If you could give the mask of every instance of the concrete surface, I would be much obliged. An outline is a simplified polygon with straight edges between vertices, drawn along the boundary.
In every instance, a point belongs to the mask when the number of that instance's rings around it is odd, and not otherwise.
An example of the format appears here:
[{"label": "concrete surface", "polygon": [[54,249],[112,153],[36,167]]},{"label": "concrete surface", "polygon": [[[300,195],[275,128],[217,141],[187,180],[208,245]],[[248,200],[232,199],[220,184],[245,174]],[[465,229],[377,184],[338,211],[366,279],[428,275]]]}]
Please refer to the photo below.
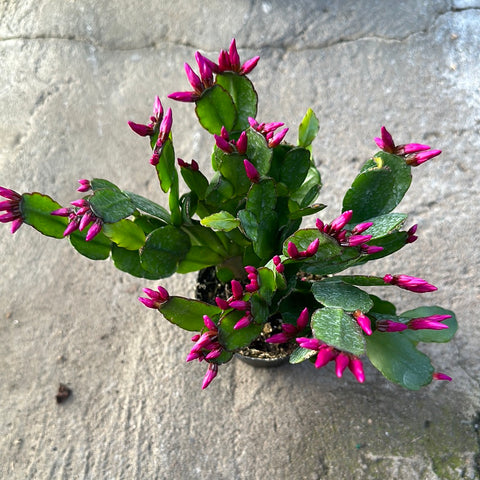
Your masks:
[{"label": "concrete surface", "polygon": [[[440,304],[457,312],[460,328],[454,342],[428,349],[437,368],[455,378],[451,383],[438,382],[417,393],[387,383],[371,366],[366,368],[367,381],[360,386],[349,375],[338,381],[330,367],[317,371],[309,364],[259,371],[236,361],[226,365],[206,392],[199,390],[205,366],[184,364],[190,337],[135,301],[143,286],[157,285],[117,272],[109,262],[89,262],[71,249],[68,243],[45,238],[24,226],[12,237],[7,226],[0,228],[0,479],[294,479],[467,479],[479,478],[480,369],[478,348],[479,252],[478,248],[480,119],[480,2],[471,0],[441,1],[290,1],[131,2],[2,0],[0,6],[0,184],[19,191],[44,191],[64,204],[74,199],[77,178],[106,177],[123,187],[164,202],[152,173],[147,145],[129,130],[126,120],[146,121],[156,93],[174,110],[174,135],[177,157],[198,160],[205,171],[209,168],[210,139],[195,122],[192,106],[166,100],[167,93],[188,88],[182,67],[198,49],[213,57],[235,36],[243,59],[259,53],[262,59],[251,77],[260,95],[259,119],[286,122],[292,131],[286,139],[294,142],[296,127],[309,106],[321,118],[321,132],[313,147],[325,184],[320,200],[330,206],[322,218],[330,221],[340,210],[340,200],[362,162],[376,150],[372,140],[385,124],[398,143],[416,140],[444,150],[442,156],[414,171],[414,186],[399,210],[411,214],[410,223],[418,223],[420,240],[394,257],[369,266],[369,273],[407,273],[424,277],[439,287],[438,292],[421,296],[396,291],[401,310],[422,304]],[[161,281],[173,294],[192,294],[194,279],[191,275]],[[74,396],[59,406],[54,397],[60,381],[71,386]]]}]

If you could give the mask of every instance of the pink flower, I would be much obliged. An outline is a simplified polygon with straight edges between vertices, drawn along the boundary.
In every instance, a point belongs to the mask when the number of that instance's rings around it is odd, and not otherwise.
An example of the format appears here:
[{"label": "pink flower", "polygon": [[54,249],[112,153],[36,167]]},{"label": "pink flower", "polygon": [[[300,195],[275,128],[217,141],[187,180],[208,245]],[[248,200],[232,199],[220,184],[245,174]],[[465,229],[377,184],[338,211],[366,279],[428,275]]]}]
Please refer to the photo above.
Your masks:
[{"label": "pink flower", "polygon": [[228,131],[222,126],[221,132],[220,136],[215,134],[214,136],[217,147],[226,153],[230,154],[236,151],[237,153],[241,155],[245,154],[247,149],[248,139],[245,131],[242,131],[237,141],[233,140],[230,140]]},{"label": "pink flower", "polygon": [[235,39],[232,39],[230,46],[229,51],[222,50],[219,55],[218,62],[218,72],[222,73],[226,71],[232,71],[237,73],[240,75],[246,75],[252,71],[257,64],[260,57],[256,56],[241,65],[240,60],[236,46]]},{"label": "pink flower", "polygon": [[423,279],[406,275],[392,275],[388,274],[383,277],[384,282],[388,284],[395,285],[403,289],[418,293],[422,293],[436,291],[438,288],[430,284]]},{"label": "pink flower", "polygon": [[0,195],[8,200],[0,202],[0,211],[4,211],[5,213],[0,215],[0,222],[5,223],[12,222],[11,229],[12,234],[16,232],[20,227],[23,223],[23,218],[22,216],[20,204],[22,197],[21,195],[14,191],[0,186]]},{"label": "pink flower", "polygon": [[406,157],[406,162],[407,164],[415,167],[420,165],[433,158],[441,154],[443,152],[440,150],[431,150],[427,151],[424,151],[410,155]]},{"label": "pink flower", "polygon": [[251,127],[263,135],[267,141],[268,148],[273,148],[282,142],[285,136],[288,131],[288,127],[275,134],[275,130],[284,125],[284,123],[277,122],[273,123],[259,123],[251,117],[249,117],[248,120]]},{"label": "pink flower", "polygon": [[138,300],[142,303],[149,308],[155,309],[159,309],[162,304],[166,303],[169,299],[169,295],[168,291],[164,288],[160,286],[158,286],[156,291],[149,288],[144,288],[143,291],[148,297],[148,298],[143,297],[139,297]]}]

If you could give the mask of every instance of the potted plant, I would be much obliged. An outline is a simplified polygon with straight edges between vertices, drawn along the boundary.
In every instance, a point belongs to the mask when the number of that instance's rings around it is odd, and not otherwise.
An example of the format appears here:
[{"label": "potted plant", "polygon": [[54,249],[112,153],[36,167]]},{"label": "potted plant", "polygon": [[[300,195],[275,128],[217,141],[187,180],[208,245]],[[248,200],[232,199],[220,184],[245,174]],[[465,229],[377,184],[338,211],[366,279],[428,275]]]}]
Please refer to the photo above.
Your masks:
[{"label": "potted plant", "polygon": [[[379,277],[341,272],[391,254],[416,241],[416,225],[404,230],[406,214],[393,212],[411,185],[411,169],[442,153],[425,145],[412,143],[396,145],[384,126],[375,141],[380,149],[363,166],[345,195],[338,217],[327,223],[317,215],[325,206],[315,202],[321,190],[321,178],[312,154],[312,144],[320,125],[312,110],[308,110],[299,127],[297,145],[283,142],[288,129],[281,123],[264,123],[257,120],[257,93],[247,75],[256,67],[259,56],[241,64],[234,39],[228,50],[222,50],[216,63],[197,52],[198,75],[187,63],[184,67],[192,90],[169,94],[170,99],[193,103],[199,123],[212,135],[213,152],[211,158],[214,175],[208,180],[195,160],[188,162],[176,157],[171,133],[172,110],[164,111],[160,98],[155,99],[152,116],[146,124],[128,122],[133,132],[148,139],[152,152],[150,160],[163,192],[168,195],[168,209],[136,193],[129,192],[104,179],[79,180],[82,197],[64,208],[48,196],[36,192],[21,194],[0,186],[1,223],[11,222],[12,234],[24,223],[53,238],[68,237],[74,249],[91,260],[111,258],[116,268],[139,278],[158,279],[181,273],[213,269],[215,285],[228,286],[223,295],[210,292],[211,302],[171,295],[160,285],[155,291],[146,287],[140,301],[149,308],[157,309],[165,318],[182,329],[195,332],[190,348],[186,346],[186,361],[200,360],[208,365],[202,386],[206,388],[217,374],[219,366],[231,360],[236,352],[259,356],[263,350],[274,350],[294,364],[310,359],[318,369],[333,360],[337,377],[348,368],[360,383],[364,381],[362,359],[365,355],[388,380],[414,390],[430,383],[432,379],[451,380],[446,374],[436,372],[428,357],[417,349],[418,342],[448,342],[457,329],[454,313],[434,305],[398,313],[392,303],[359,287],[398,287],[417,293],[432,292],[437,288],[423,279],[403,274],[387,274]],[[189,191],[180,196],[178,170]]]}]

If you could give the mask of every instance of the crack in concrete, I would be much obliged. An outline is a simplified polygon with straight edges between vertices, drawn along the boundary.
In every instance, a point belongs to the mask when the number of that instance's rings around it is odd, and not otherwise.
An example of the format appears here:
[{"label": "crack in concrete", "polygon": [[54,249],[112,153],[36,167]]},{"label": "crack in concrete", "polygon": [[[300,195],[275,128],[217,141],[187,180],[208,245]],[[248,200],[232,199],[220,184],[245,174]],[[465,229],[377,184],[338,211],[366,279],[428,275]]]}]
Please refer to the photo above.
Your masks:
[{"label": "crack in concrete", "polygon": [[[282,41],[273,43],[253,44],[242,44],[241,49],[258,50],[265,49],[280,50],[284,50],[284,53],[321,50],[339,45],[353,43],[365,40],[399,43],[407,41],[414,36],[427,34],[434,28],[441,17],[449,13],[459,13],[472,10],[473,11],[480,10],[480,7],[473,7],[455,8],[452,3],[447,10],[438,13],[430,24],[420,30],[412,32],[400,37],[388,37],[374,34],[340,37],[339,38],[301,47],[295,47],[295,44],[290,41]],[[163,48],[164,45],[176,46],[195,49],[199,47],[188,41],[183,42],[163,40],[164,41],[152,41],[143,45],[127,47],[114,47],[106,45],[92,39],[70,35],[58,35],[40,34],[31,36],[25,35],[9,36],[0,38],[0,42],[17,41],[30,41],[45,40],[73,42],[86,45],[107,51],[115,52],[113,51],[124,52]]]}]

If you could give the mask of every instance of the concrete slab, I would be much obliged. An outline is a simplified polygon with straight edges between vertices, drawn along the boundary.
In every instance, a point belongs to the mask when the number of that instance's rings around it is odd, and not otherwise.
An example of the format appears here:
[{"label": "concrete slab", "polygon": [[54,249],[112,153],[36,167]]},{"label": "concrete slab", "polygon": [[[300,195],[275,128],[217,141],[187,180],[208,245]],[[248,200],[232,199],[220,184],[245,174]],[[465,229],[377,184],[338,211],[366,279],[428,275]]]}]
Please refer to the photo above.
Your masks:
[{"label": "concrete slab", "polygon": [[[453,383],[437,383],[416,394],[388,384],[371,366],[366,368],[367,381],[361,386],[349,377],[338,381],[330,367],[317,372],[311,365],[286,366],[273,370],[257,370],[238,362],[227,364],[206,392],[199,391],[204,366],[184,364],[190,338],[135,301],[144,285],[157,285],[119,273],[107,262],[88,262],[70,249],[68,243],[44,238],[24,226],[12,237],[5,226],[0,231],[1,266],[0,287],[0,477],[11,479],[311,479],[442,479],[479,478],[479,440],[480,404],[477,306],[479,298],[478,214],[480,128],[479,2],[465,1],[400,2],[250,1],[197,3],[184,0],[159,4],[86,1],[80,3],[53,1],[0,2],[0,184],[21,191],[41,190],[65,204],[75,198],[76,178],[105,177],[126,188],[164,202],[148,162],[148,147],[130,131],[125,121],[147,119],[154,96],[188,88],[182,67],[198,49],[212,56],[235,36],[243,59],[258,53],[262,59],[251,77],[260,95],[259,119],[285,122],[292,128],[287,140],[295,141],[295,129],[309,106],[321,119],[321,132],[313,147],[325,184],[320,200],[329,205],[323,216],[328,221],[340,212],[340,201],[362,161],[374,152],[373,138],[385,124],[398,142],[421,141],[443,150],[442,156],[414,171],[414,186],[400,207],[419,228],[420,240],[406,250],[367,269],[371,273],[400,272],[423,276],[439,287],[439,292],[418,297],[405,291],[395,295],[406,309],[422,304],[439,304],[456,311],[461,326],[453,343],[429,349],[436,366],[454,377]],[[191,106],[163,101],[175,111],[173,133],[178,157],[197,160],[205,171],[209,169],[210,139],[195,122]],[[190,274],[161,282],[174,294],[192,294],[194,279]],[[59,406],[54,398],[59,381],[70,385],[74,396]]]}]

